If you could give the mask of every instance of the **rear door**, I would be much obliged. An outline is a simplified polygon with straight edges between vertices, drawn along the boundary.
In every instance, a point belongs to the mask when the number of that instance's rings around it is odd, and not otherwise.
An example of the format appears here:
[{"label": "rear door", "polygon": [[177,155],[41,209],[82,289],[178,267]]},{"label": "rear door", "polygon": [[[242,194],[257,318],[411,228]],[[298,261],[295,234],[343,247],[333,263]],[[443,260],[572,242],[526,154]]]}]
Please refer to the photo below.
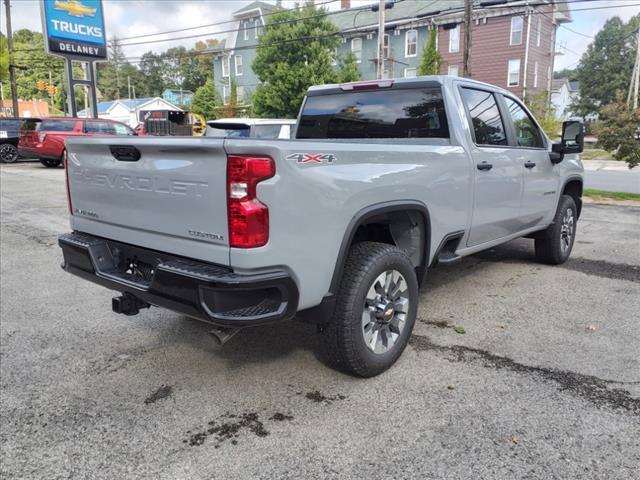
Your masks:
[{"label": "rear door", "polygon": [[555,212],[556,198],[556,192],[559,180],[556,170],[550,160],[546,138],[537,124],[519,101],[513,97],[502,96],[507,114],[507,122],[512,131],[512,140],[513,146],[512,155],[515,161],[522,166],[523,176],[523,193],[521,207],[521,228],[524,229],[545,223],[549,216]]},{"label": "rear door", "polygon": [[20,134],[19,145],[22,147],[35,147],[39,142],[39,135],[38,133],[42,123],[41,119],[28,119],[24,121],[24,122],[20,130]]},{"label": "rear door", "polygon": [[467,243],[469,247],[501,238],[521,230],[520,208],[523,186],[523,165],[514,159],[508,141],[506,125],[495,94],[491,91],[461,86],[460,91],[474,140],[471,150],[471,155],[475,164],[473,213],[469,237]]},{"label": "rear door", "polygon": [[229,260],[226,194],[226,157],[222,139],[165,137],[109,137],[108,136],[75,137],[67,141],[69,184],[73,212],[72,225],[76,230],[144,247],[227,265]]}]

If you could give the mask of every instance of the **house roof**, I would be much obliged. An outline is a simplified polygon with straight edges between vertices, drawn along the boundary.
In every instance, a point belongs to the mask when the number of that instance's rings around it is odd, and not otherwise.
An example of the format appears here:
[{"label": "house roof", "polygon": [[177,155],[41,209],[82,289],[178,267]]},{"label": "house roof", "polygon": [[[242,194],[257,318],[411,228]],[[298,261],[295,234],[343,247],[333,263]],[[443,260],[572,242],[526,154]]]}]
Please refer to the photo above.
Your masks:
[{"label": "house roof", "polygon": [[560,78],[558,79],[553,79],[552,82],[552,91],[559,91],[562,87],[564,84],[568,82],[568,78]]},{"label": "house roof", "polygon": [[242,8],[232,13],[234,17],[239,17],[249,12],[260,9],[262,14],[267,13],[265,12],[270,12],[275,9],[274,5],[263,1],[257,0]]},{"label": "house roof", "polygon": [[552,82],[552,91],[558,91],[566,84],[568,92],[575,93],[579,92],[579,81],[573,80],[569,80],[566,76],[565,78],[555,79]]},{"label": "house roof", "polygon": [[180,90],[181,89],[165,89],[162,94],[169,92],[176,95],[193,95],[194,93],[193,91],[184,89]]}]

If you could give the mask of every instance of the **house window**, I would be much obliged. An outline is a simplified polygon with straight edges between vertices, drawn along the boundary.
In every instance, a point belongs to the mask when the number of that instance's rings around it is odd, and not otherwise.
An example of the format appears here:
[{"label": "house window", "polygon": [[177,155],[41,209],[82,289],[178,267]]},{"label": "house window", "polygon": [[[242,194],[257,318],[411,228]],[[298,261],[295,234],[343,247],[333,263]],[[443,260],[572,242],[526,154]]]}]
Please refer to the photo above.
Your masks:
[{"label": "house window", "polygon": [[533,87],[536,88],[538,87],[538,63],[537,60],[534,64],[534,74]]},{"label": "house window", "polygon": [[454,76],[459,76],[459,67],[456,65],[452,65],[448,67],[448,70],[447,75]]},{"label": "house window", "polygon": [[258,38],[261,34],[262,36],[262,23],[260,19],[256,19],[254,23],[255,37]]},{"label": "house window", "polygon": [[415,57],[417,54],[417,50],[418,34],[417,30],[408,30],[405,35],[405,57]]},{"label": "house window", "polygon": [[244,86],[237,86],[236,89],[236,97],[237,103],[242,104],[244,104]]},{"label": "house window", "polygon": [[407,78],[412,78],[417,76],[417,69],[412,67],[409,67],[404,69],[404,77]]},{"label": "house window", "polygon": [[541,43],[541,34],[542,20],[540,16],[538,16],[537,25],[537,26],[536,46],[539,47],[540,47]]},{"label": "house window", "polygon": [[454,53],[459,52],[460,42],[460,25],[458,25],[454,28],[449,30],[449,52]]},{"label": "house window", "polygon": [[520,45],[522,42],[523,20],[523,17],[519,16],[511,18],[510,43],[510,45]]},{"label": "house window", "polygon": [[230,64],[230,60],[229,56],[226,55],[222,57],[222,77],[229,77]]},{"label": "house window", "polygon": [[230,85],[223,85],[223,102],[225,105],[229,103],[230,97]]},{"label": "house window", "polygon": [[236,55],[235,58],[235,74],[236,76],[240,76],[243,74],[243,70],[242,57],[241,55]]},{"label": "house window", "polygon": [[519,86],[520,66],[520,59],[513,59],[508,61],[508,87]]},{"label": "house window", "polygon": [[361,63],[362,59],[362,39],[360,38],[353,38],[351,41],[351,50],[354,55],[355,55],[357,63]]},{"label": "house window", "polygon": [[246,22],[243,22],[243,26],[244,38],[245,41],[248,40],[249,36],[248,35],[248,21],[244,21]]}]

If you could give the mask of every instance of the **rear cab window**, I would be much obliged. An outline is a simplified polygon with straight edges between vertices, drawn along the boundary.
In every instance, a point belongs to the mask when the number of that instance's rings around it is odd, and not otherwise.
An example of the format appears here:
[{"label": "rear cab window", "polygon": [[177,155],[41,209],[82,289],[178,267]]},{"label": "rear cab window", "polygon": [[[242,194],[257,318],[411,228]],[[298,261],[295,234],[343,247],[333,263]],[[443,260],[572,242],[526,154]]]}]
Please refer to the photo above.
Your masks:
[{"label": "rear cab window", "polygon": [[227,137],[233,138],[246,137],[250,137],[250,126],[246,124],[218,123],[220,124],[213,123],[209,123],[207,127],[206,136],[222,138]]},{"label": "rear cab window", "polygon": [[43,122],[39,119],[28,119],[26,120],[25,120],[20,129],[21,132],[32,132],[39,131],[40,128]]},{"label": "rear cab window", "polygon": [[437,86],[417,87],[333,93],[307,96],[296,133],[296,139],[360,139],[371,138],[390,139],[413,138],[449,138],[449,129],[443,100],[441,87]]}]

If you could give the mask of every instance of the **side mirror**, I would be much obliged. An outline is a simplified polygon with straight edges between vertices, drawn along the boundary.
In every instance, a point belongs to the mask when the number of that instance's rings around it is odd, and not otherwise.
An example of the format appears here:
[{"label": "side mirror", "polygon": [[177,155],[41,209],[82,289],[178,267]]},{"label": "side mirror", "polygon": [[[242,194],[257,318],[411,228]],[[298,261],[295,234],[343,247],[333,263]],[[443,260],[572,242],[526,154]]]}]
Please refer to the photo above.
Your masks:
[{"label": "side mirror", "polygon": [[569,154],[582,153],[584,149],[584,127],[582,122],[578,121],[566,121],[563,122],[561,143],[552,144],[552,151],[550,155],[552,163],[556,164],[562,161],[565,154]]}]

